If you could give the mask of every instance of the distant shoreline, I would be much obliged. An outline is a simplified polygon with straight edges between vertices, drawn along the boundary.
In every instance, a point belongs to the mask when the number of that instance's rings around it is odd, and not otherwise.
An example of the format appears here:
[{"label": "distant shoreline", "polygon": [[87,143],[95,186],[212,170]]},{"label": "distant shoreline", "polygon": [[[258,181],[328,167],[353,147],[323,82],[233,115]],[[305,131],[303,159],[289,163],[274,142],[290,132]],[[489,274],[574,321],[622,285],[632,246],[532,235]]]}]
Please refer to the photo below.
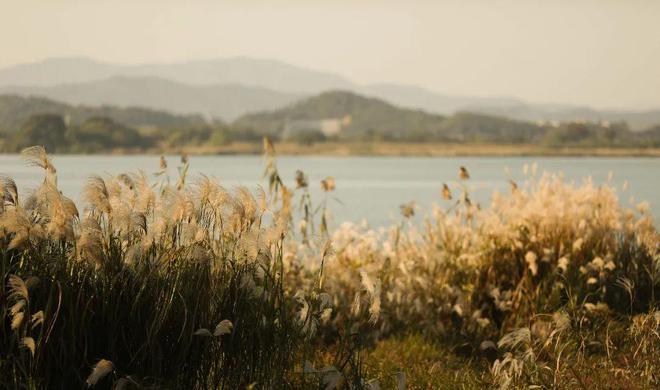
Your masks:
[{"label": "distant shoreline", "polygon": [[[453,157],[470,156],[493,157],[531,156],[550,157],[554,156],[577,157],[660,157],[660,148],[626,148],[570,147],[554,148],[535,145],[467,144],[421,143],[359,142],[343,143],[326,142],[307,145],[287,142],[275,143],[275,148],[278,155],[309,155],[332,156],[366,156]],[[157,154],[186,153],[192,155],[216,155],[259,154],[263,152],[262,145],[255,143],[233,143],[229,145],[217,147],[185,147],[178,150],[167,149],[143,152],[149,154]]]},{"label": "distant shoreline", "polygon": [[[462,144],[428,143],[360,142],[325,142],[308,145],[290,142],[279,142],[274,145],[279,156],[351,156],[398,157],[643,157],[660,158],[660,148],[622,148],[600,147],[550,147],[528,144]],[[58,154],[111,155],[136,155],[140,154],[149,155],[173,154],[204,155],[259,155],[263,153],[263,147],[261,143],[238,142],[222,146],[199,146],[176,148],[153,148],[144,150],[132,149],[118,149],[101,151],[96,153],[55,153]]]}]

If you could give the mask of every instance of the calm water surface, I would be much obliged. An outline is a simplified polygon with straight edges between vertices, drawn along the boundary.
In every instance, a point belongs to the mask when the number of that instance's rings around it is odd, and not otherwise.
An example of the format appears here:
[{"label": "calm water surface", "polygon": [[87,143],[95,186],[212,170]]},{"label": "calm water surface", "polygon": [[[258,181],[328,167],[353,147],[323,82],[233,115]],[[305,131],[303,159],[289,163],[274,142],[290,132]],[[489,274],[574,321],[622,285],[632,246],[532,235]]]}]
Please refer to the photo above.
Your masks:
[{"label": "calm water surface", "polygon": [[[476,157],[336,157],[282,156],[277,161],[280,172],[289,185],[294,186],[294,172],[300,168],[308,174],[313,197],[319,201],[321,194],[318,183],[325,176],[335,176],[338,187],[333,195],[340,201],[331,200],[330,207],[337,222],[348,220],[357,221],[367,219],[372,226],[381,226],[399,219],[399,204],[414,200],[419,206],[418,214],[423,215],[429,212],[433,203],[441,204],[440,189],[444,182],[451,184],[456,181],[459,166],[467,166],[472,178],[469,182],[473,199],[486,206],[493,191],[509,191],[508,178],[520,182],[524,180],[523,166],[537,162],[539,174],[544,171],[563,172],[568,180],[580,181],[590,175],[596,184],[606,183],[609,172],[613,172],[613,183],[618,185],[621,204],[628,204],[632,196],[636,201],[648,200],[657,222],[660,211],[660,159],[646,158],[618,158],[514,157],[498,158]],[[96,174],[115,174],[142,170],[150,174],[159,170],[159,156],[79,156],[64,155],[52,157],[58,172],[58,184],[63,193],[77,201],[82,187],[89,176]],[[260,156],[200,156],[190,158],[192,177],[200,173],[216,178],[226,187],[242,185],[254,188],[258,185],[266,185],[262,177],[264,166]],[[43,179],[41,169],[26,166],[18,155],[0,155],[0,173],[13,177],[18,184],[20,193],[37,186]],[[179,158],[171,155],[168,159],[170,176],[176,179]],[[620,191],[624,181],[628,181],[628,191]]]}]

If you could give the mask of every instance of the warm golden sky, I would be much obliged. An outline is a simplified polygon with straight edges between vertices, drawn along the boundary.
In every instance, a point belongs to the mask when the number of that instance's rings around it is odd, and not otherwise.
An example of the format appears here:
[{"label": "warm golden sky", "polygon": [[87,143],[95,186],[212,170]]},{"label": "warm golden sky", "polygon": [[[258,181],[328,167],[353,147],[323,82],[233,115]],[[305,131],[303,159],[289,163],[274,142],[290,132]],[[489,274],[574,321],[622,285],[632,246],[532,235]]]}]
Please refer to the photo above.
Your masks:
[{"label": "warm golden sky", "polygon": [[660,106],[660,0],[526,0],[398,1],[290,0],[286,1],[136,0],[93,1],[57,0],[0,0],[0,67],[57,56],[87,56],[102,60],[123,63],[178,61],[230,56],[248,56],[277,59],[301,66],[340,73],[359,83],[384,82],[415,84],[443,93],[454,94],[515,96],[534,102],[580,103],[603,107],[647,108]]}]

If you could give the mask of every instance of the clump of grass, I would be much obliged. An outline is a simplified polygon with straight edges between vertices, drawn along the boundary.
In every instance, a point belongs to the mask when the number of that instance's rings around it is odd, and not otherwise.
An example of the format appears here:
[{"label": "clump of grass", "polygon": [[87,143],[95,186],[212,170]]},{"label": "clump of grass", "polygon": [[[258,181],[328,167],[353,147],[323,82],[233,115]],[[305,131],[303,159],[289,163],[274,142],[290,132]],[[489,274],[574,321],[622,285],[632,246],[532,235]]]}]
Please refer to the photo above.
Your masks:
[{"label": "clump of grass", "polygon": [[[494,194],[491,206],[485,209],[470,200],[468,169],[461,167],[454,189],[446,185],[440,190],[445,206],[437,207],[420,227],[406,222],[386,229],[372,230],[365,225],[345,223],[331,235],[336,255],[324,268],[326,292],[332,296],[335,304],[334,311],[325,328],[328,334],[339,333],[348,328],[350,333],[359,335],[365,346],[377,345],[378,340],[409,332],[417,332],[464,355],[480,357],[482,344],[490,345],[499,359],[493,370],[493,381],[506,387],[533,384],[549,387],[580,386],[598,383],[599,377],[577,372],[586,369],[583,362],[602,362],[604,373],[640,378],[635,368],[624,362],[631,357],[626,351],[635,343],[626,335],[634,316],[656,317],[660,288],[660,238],[647,207],[641,204],[636,212],[621,207],[615,190],[611,185],[595,186],[589,179],[578,185],[565,182],[561,176],[547,173],[537,176],[533,166],[526,183],[512,185],[510,194]],[[567,313],[570,327],[548,331],[553,337],[539,339],[530,331],[552,326],[539,320],[545,315],[551,318],[554,313]],[[507,334],[521,329],[530,335],[508,352]],[[401,207],[404,220],[412,215],[414,208],[408,204]],[[657,383],[657,378],[645,373],[643,383],[649,386]],[[645,337],[655,340],[658,332],[645,327]],[[307,261],[311,268],[318,263]]]},{"label": "clump of grass", "polygon": [[[46,171],[44,183],[26,198],[18,197],[14,182],[4,177],[0,218],[0,245],[2,280],[6,282],[8,295],[0,306],[2,366],[3,387],[76,388],[84,383],[101,386],[133,383],[184,388],[239,388],[255,383],[262,387],[285,387],[304,339],[302,326],[294,319],[299,303],[284,284],[282,266],[287,215],[280,210],[273,212],[264,192],[255,197],[245,187],[230,191],[204,176],[191,185],[186,183],[187,161],[183,166],[175,186],[163,179],[153,187],[144,173],[90,178],[82,194],[86,204],[82,213],[58,190],[54,167],[42,148],[30,148],[24,156]],[[274,223],[269,227],[263,222],[267,215]]]},{"label": "clump of grass", "polygon": [[[345,224],[332,235],[338,258],[323,271],[334,284],[327,287],[346,299],[346,307],[350,307],[350,300],[361,288],[362,275],[367,274],[382,281],[383,331],[396,327],[397,323],[419,325],[429,331],[439,331],[448,326],[458,332],[497,336],[541,312],[556,310],[566,303],[569,294],[582,303],[603,303],[619,313],[640,313],[653,309],[660,286],[657,275],[659,236],[652,223],[652,216],[645,212],[638,217],[621,208],[611,187],[596,187],[589,182],[579,187],[564,183],[560,177],[547,174],[538,179],[533,179],[507,196],[496,195],[490,208],[484,209],[470,202],[466,190],[457,204],[450,204],[447,209],[437,208],[421,229],[414,227],[404,231],[399,227],[377,231],[369,230],[354,224]],[[410,207],[406,205],[405,214],[410,215]],[[466,169],[460,175],[466,180]]]}]

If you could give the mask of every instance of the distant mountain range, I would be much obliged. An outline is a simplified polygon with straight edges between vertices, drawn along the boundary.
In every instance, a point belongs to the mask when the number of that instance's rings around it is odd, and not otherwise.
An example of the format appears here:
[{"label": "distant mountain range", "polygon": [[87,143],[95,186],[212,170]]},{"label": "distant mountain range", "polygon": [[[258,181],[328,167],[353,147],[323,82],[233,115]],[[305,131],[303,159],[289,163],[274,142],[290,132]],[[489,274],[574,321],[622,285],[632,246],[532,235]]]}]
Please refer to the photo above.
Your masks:
[{"label": "distant mountain range", "polygon": [[508,97],[479,97],[448,95],[439,94],[420,87],[390,84],[374,84],[351,89],[355,92],[368,96],[378,97],[379,98],[400,106],[405,107],[443,114],[451,114],[458,111],[464,111],[469,107],[484,107],[503,108],[520,105],[522,102],[516,99]]},{"label": "distant mountain range", "polygon": [[660,109],[641,111],[609,110],[598,110],[585,106],[578,106],[539,104],[535,105],[522,103],[516,105],[506,106],[465,106],[463,110],[530,121],[556,121],[560,122],[584,120],[594,122],[600,121],[617,122],[626,122],[632,130],[640,131],[646,129],[655,125],[660,124]]},{"label": "distant mountain range", "polygon": [[165,64],[119,65],[96,61],[86,58],[71,58],[49,59],[35,63],[19,65],[0,70],[0,93],[43,96],[72,104],[134,106],[214,117],[229,121],[248,113],[288,106],[293,102],[329,90],[344,90],[382,99],[399,106],[445,115],[460,111],[465,111],[502,116],[527,121],[560,121],[589,120],[626,121],[633,129],[640,130],[660,123],[660,110],[636,111],[596,110],[586,106],[530,104],[511,97],[477,97],[444,95],[420,87],[390,84],[358,85],[340,75],[301,68],[277,61],[239,57]]},{"label": "distant mountain range", "polygon": [[329,89],[351,88],[353,83],[339,75],[309,70],[272,60],[256,59],[239,57],[165,64],[121,65],[105,63],[82,57],[84,58],[54,58],[35,63],[17,65],[0,71],[0,86],[54,86],[62,84],[83,83],[105,79],[114,76],[141,77],[157,77],[181,83],[202,86],[222,84],[237,84],[286,92],[310,94]]},{"label": "distant mountain range", "polygon": [[298,100],[306,95],[293,93],[281,92],[259,87],[246,86],[238,84],[190,85],[151,76],[113,76],[109,78],[93,81],[45,86],[0,87],[0,93],[43,97],[71,104],[100,105],[108,104],[125,107],[135,106],[167,111],[180,114],[200,114],[207,118],[219,118],[230,121],[248,112],[278,108]]}]

